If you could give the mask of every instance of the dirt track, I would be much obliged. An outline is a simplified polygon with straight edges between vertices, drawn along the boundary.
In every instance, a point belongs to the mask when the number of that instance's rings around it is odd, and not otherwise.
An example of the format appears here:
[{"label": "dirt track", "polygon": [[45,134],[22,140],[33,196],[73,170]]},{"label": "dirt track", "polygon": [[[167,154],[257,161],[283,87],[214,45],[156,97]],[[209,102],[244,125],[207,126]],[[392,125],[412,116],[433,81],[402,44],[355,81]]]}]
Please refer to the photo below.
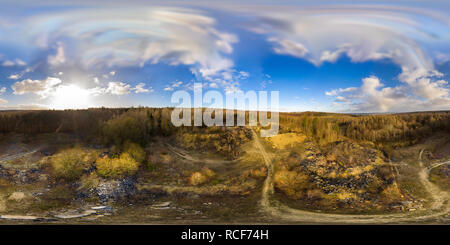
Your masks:
[{"label": "dirt track", "polygon": [[319,213],[295,209],[289,207],[271,198],[274,192],[273,177],[273,169],[272,158],[262,145],[258,136],[253,129],[254,145],[259,149],[263,157],[268,170],[268,174],[263,186],[260,204],[263,211],[270,216],[275,217],[281,220],[285,221],[303,223],[336,223],[340,224],[345,223],[361,224],[390,223],[400,223],[423,222],[427,221],[431,222],[435,222],[449,214],[450,210],[448,202],[448,193],[440,189],[428,180],[428,170],[423,165],[421,159],[422,151],[420,152],[418,161],[421,167],[420,176],[419,180],[424,186],[430,194],[432,198],[431,209],[424,211],[417,211],[405,213],[393,214],[369,215],[352,215]]},{"label": "dirt track", "polygon": [[166,144],[166,145],[170,151],[174,153],[176,155],[190,162],[195,162],[204,163],[207,165],[226,164],[233,163],[238,161],[241,159],[229,160],[214,159],[202,158],[197,158],[191,155],[185,151],[181,149],[175,147],[169,144]]},{"label": "dirt track", "polygon": [[6,155],[0,156],[0,163],[6,162],[14,160],[18,158],[24,157],[24,156],[32,154],[38,151],[38,149],[34,149],[34,150],[23,152],[22,152],[16,154],[10,155]]}]

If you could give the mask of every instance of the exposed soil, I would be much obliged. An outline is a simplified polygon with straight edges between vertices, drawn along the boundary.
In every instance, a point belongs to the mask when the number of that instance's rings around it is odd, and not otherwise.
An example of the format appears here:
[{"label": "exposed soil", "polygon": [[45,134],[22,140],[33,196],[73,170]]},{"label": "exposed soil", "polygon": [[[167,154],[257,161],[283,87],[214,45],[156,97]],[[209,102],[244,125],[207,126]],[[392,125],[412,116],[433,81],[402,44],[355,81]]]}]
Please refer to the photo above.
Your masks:
[{"label": "exposed soil", "polygon": [[273,198],[274,191],[273,176],[273,168],[272,157],[265,149],[261,143],[255,131],[253,131],[255,147],[259,149],[265,161],[268,171],[267,177],[263,185],[260,203],[262,209],[267,215],[278,218],[287,222],[304,223],[349,223],[353,224],[358,223],[368,223],[372,224],[379,223],[429,222],[449,222],[447,217],[450,211],[448,200],[448,193],[441,190],[428,180],[428,175],[429,171],[422,164],[422,150],[419,154],[418,160],[421,170],[419,174],[420,178],[419,180],[432,197],[431,210],[394,214],[370,215],[352,215],[334,214],[320,213],[290,208],[283,204]]}]

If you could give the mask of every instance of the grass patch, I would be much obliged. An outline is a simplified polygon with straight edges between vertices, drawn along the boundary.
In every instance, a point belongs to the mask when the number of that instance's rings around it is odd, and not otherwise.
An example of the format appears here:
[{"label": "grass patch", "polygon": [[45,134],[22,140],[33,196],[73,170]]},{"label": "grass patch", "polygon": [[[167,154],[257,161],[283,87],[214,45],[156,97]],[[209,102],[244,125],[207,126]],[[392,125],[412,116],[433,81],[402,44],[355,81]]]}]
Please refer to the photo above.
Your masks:
[{"label": "grass patch", "polygon": [[83,172],[83,170],[88,164],[85,153],[81,149],[75,148],[65,150],[53,156],[50,161],[54,175],[59,178],[61,178],[72,181],[76,180],[80,178]]},{"label": "grass patch", "polygon": [[300,144],[306,140],[306,136],[301,134],[295,133],[286,133],[284,134],[279,134],[275,136],[265,138],[268,143],[275,149],[285,149],[290,147],[294,147],[295,145]]},{"label": "grass patch", "polygon": [[96,162],[97,172],[100,176],[107,178],[122,178],[128,176],[134,175],[138,170],[140,164],[128,153],[123,153],[117,158],[110,158],[106,156],[97,160]]}]

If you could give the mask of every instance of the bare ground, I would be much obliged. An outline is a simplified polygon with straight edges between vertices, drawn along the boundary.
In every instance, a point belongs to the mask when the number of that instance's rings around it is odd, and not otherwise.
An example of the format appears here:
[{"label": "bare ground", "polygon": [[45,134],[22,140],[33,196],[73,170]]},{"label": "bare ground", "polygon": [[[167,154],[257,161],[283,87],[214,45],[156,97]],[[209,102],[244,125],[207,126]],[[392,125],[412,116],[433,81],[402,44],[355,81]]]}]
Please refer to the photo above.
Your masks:
[{"label": "bare ground", "polygon": [[420,152],[418,160],[421,169],[419,175],[419,180],[432,197],[432,201],[430,210],[395,214],[365,215],[350,215],[340,214],[318,213],[290,208],[283,204],[272,198],[274,192],[273,175],[274,168],[271,155],[265,149],[261,143],[255,131],[253,131],[254,141],[255,147],[259,149],[264,159],[268,172],[267,177],[263,185],[260,203],[262,210],[268,215],[288,222],[301,223],[336,223],[363,224],[368,223],[372,224],[414,222],[436,221],[442,219],[450,213],[450,209],[448,201],[448,193],[439,189],[438,187],[429,181],[428,176],[429,170],[423,166],[421,159],[422,151]]}]

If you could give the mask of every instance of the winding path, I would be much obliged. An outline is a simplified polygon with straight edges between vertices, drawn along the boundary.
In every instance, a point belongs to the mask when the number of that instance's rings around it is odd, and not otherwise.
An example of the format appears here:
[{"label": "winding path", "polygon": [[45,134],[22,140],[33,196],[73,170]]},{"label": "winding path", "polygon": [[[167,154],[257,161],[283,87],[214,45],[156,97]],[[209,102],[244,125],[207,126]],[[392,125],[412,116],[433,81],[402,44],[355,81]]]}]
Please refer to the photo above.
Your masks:
[{"label": "winding path", "polygon": [[240,161],[240,159],[228,160],[215,159],[203,158],[197,158],[191,155],[187,152],[181,149],[175,147],[169,144],[166,144],[167,148],[176,155],[190,162],[196,162],[208,164],[223,164],[234,163]]},{"label": "winding path", "polygon": [[14,160],[18,158],[24,157],[24,156],[32,154],[38,151],[38,149],[34,149],[34,150],[23,152],[18,153],[16,154],[10,155],[6,155],[0,156],[0,163],[2,163]]},{"label": "winding path", "polygon": [[427,166],[427,170],[428,172],[435,168],[440,167],[440,166],[450,164],[450,161],[446,161],[446,162],[437,163],[432,165],[428,167]]},{"label": "winding path", "polygon": [[424,186],[430,194],[432,198],[431,210],[392,214],[368,215],[337,214],[319,213],[291,208],[279,202],[271,197],[274,192],[274,188],[273,179],[274,169],[271,156],[267,153],[255,131],[253,129],[254,143],[261,153],[265,162],[268,171],[267,176],[262,189],[262,196],[260,202],[262,210],[270,216],[278,218],[285,221],[307,223],[350,223],[354,224],[359,223],[361,224],[366,223],[391,223],[416,222],[433,221],[449,214],[450,210],[448,203],[448,193],[442,191],[436,186],[428,180],[428,170],[422,166],[421,156],[423,151],[419,154],[419,162],[421,169],[419,176],[419,180]]}]

